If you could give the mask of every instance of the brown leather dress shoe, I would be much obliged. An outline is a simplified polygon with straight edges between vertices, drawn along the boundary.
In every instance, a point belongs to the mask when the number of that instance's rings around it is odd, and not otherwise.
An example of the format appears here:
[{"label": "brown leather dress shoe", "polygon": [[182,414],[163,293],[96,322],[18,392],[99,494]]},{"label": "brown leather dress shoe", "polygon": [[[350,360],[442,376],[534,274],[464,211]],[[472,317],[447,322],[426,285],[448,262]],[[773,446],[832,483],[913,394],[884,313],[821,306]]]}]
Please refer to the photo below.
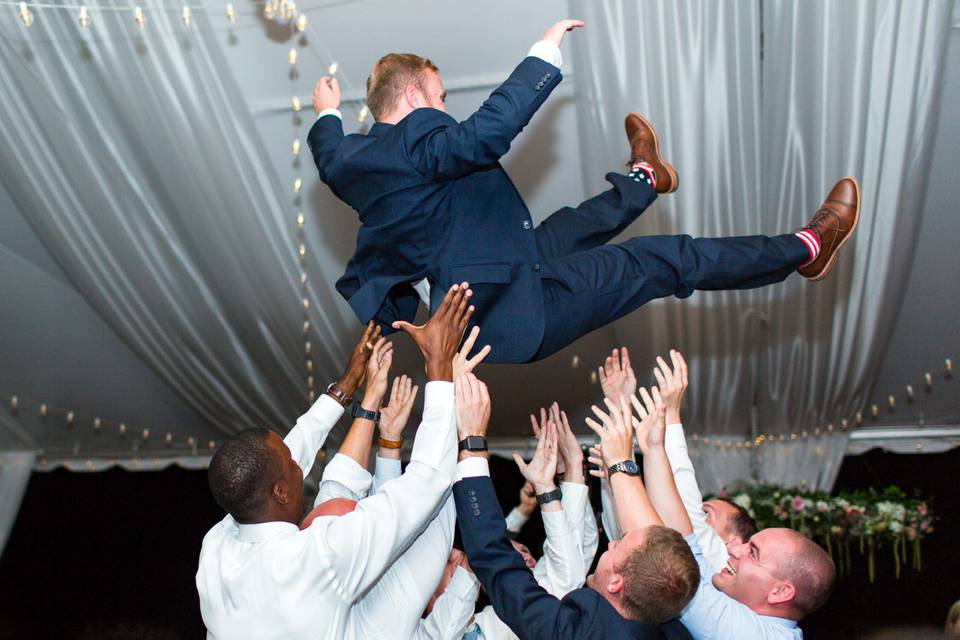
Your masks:
[{"label": "brown leather dress shoe", "polygon": [[644,161],[652,166],[656,175],[656,192],[661,193],[672,193],[678,189],[678,177],[674,166],[664,161],[660,154],[658,137],[652,125],[640,114],[633,112],[627,115],[625,121],[625,130],[631,149],[631,165],[639,161]]},{"label": "brown leather dress shoe", "polygon": [[810,280],[818,281],[826,277],[835,263],[839,250],[852,234],[859,220],[860,206],[860,192],[857,180],[852,177],[845,177],[836,183],[819,209],[805,228],[817,233],[821,241],[820,253],[815,261],[798,269],[799,273]]}]

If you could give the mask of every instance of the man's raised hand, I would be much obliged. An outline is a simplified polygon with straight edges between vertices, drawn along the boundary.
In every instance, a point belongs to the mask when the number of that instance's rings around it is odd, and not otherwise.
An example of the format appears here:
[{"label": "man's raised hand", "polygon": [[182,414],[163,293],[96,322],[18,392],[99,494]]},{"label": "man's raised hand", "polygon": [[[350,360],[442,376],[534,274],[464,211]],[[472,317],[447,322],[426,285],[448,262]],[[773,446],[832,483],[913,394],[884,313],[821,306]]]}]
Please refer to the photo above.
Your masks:
[{"label": "man's raised hand", "polygon": [[349,362],[341,377],[334,385],[348,398],[353,395],[364,378],[366,367],[375,343],[380,336],[381,328],[371,320],[367,324],[361,337],[352,350]]},{"label": "man's raised hand", "polygon": [[653,386],[650,392],[641,386],[639,393],[643,400],[642,404],[635,394],[630,400],[640,420],[633,419],[633,426],[636,431],[636,435],[639,447],[645,456],[650,452],[663,447],[666,423],[665,417],[666,407],[657,387]]},{"label": "man's raised hand", "polygon": [[472,373],[458,375],[454,382],[455,388],[455,399],[458,436],[460,440],[470,436],[486,436],[491,412],[491,403],[487,386]]},{"label": "man's raised hand", "polygon": [[425,359],[428,381],[438,380],[453,381],[453,359],[464,331],[474,310],[468,303],[473,294],[467,282],[458,285],[453,285],[448,291],[439,307],[424,325],[417,326],[405,321],[396,321],[392,323],[393,328],[407,332],[418,346]]},{"label": "man's raised hand", "polygon": [[574,19],[566,19],[556,23],[546,30],[542,37],[542,40],[547,40],[559,47],[566,32],[571,31],[576,28],[582,28],[585,24],[582,20]]},{"label": "man's raised hand", "polygon": [[587,425],[600,437],[604,467],[608,468],[614,464],[628,460],[633,460],[633,432],[631,424],[631,415],[629,405],[624,398],[618,405],[608,398],[603,399],[610,414],[603,411],[595,405],[590,408],[600,422],[589,417],[585,418]]},{"label": "man's raised hand", "polygon": [[683,397],[688,385],[687,365],[679,351],[671,349],[670,354],[672,365],[672,369],[661,356],[657,358],[658,367],[653,370],[658,383],[660,394],[666,409],[666,424],[677,424],[681,422],[680,411]]},{"label": "man's raised hand", "polygon": [[554,402],[550,407],[551,420],[557,427],[559,452],[564,465],[564,481],[584,484],[583,465],[583,452],[577,439],[571,428],[566,413],[560,410],[558,403]]},{"label": "man's raised hand", "polygon": [[525,463],[519,453],[513,452],[513,458],[524,478],[532,484],[537,494],[545,493],[556,489],[555,479],[558,455],[557,442],[557,430],[556,425],[548,421],[544,427],[540,429],[537,446],[533,457],[529,463]]},{"label": "man's raised hand", "polygon": [[474,368],[484,360],[491,350],[490,345],[486,345],[475,355],[471,358],[467,357],[473,348],[480,331],[479,326],[474,326],[471,330],[460,349],[454,358],[453,363],[453,374],[455,378],[462,374],[472,372]]},{"label": "man's raised hand", "polygon": [[394,441],[401,439],[403,430],[408,420],[416,398],[419,387],[413,384],[409,376],[403,375],[394,379],[389,404],[381,408],[381,419],[379,425],[379,430],[382,437]]},{"label": "man's raised hand", "polygon": [[610,355],[598,369],[598,375],[604,396],[611,399],[615,404],[619,404],[622,398],[628,398],[636,391],[637,383],[636,377],[631,365],[627,348],[623,347],[619,349],[613,349]]},{"label": "man's raised hand", "polygon": [[324,76],[316,83],[312,97],[313,107],[316,114],[326,109],[338,109],[341,100],[339,84],[337,79],[330,76]]},{"label": "man's raised hand", "polygon": [[525,481],[519,493],[519,500],[517,508],[521,513],[529,517],[533,512],[537,505],[535,489],[529,481]]}]

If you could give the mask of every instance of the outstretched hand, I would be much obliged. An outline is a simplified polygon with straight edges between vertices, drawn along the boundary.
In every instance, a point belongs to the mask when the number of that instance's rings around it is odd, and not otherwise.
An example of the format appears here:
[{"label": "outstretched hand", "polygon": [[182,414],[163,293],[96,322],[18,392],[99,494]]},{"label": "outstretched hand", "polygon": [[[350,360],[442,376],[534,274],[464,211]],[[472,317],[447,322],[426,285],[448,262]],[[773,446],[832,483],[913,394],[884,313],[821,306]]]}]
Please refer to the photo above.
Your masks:
[{"label": "outstretched hand", "polygon": [[472,373],[458,375],[454,382],[455,388],[455,407],[457,423],[458,437],[461,440],[469,436],[486,436],[491,413],[491,401],[487,386]]},{"label": "outstretched hand", "polygon": [[631,427],[631,413],[626,399],[622,399],[620,403],[615,403],[608,398],[604,398],[609,414],[605,412],[595,405],[591,406],[591,410],[599,420],[599,422],[589,417],[585,418],[587,425],[600,437],[604,467],[608,468],[614,464],[633,459],[633,431]]},{"label": "outstretched hand", "polygon": [[392,354],[393,344],[380,336],[375,342],[366,367],[366,388],[361,406],[370,411],[378,411],[386,392],[389,372],[392,362]]},{"label": "outstretched hand", "polygon": [[407,332],[418,346],[425,360],[428,381],[438,380],[453,381],[453,359],[464,331],[474,310],[474,306],[468,306],[469,299],[473,294],[466,281],[450,288],[438,308],[425,324],[417,326],[405,321],[396,321],[392,323],[393,328]]},{"label": "outstretched hand", "polygon": [[566,413],[560,409],[558,403],[554,402],[550,409],[551,419],[557,427],[559,453],[564,466],[564,481],[584,484],[583,465],[583,452],[577,439],[570,426]]},{"label": "outstretched hand", "polygon": [[552,42],[559,47],[562,42],[564,36],[567,32],[577,28],[582,28],[585,24],[582,20],[574,19],[566,19],[556,23],[546,30],[541,39]]},{"label": "outstretched hand", "polygon": [[513,458],[524,478],[532,484],[537,494],[541,494],[554,490],[556,486],[554,481],[558,457],[557,444],[557,430],[556,425],[548,421],[544,427],[540,429],[537,446],[533,457],[529,463],[525,463],[519,453],[513,452]]},{"label": "outstretched hand", "polygon": [[654,370],[662,399],[665,406],[667,424],[676,424],[681,422],[680,411],[682,400],[688,385],[687,364],[678,350],[670,349],[670,356],[672,363],[672,369],[662,357],[657,357],[658,366]]},{"label": "outstretched hand", "polygon": [[637,381],[634,371],[631,365],[627,346],[619,349],[615,348],[598,369],[598,375],[604,396],[611,399],[615,403],[619,403],[622,398],[627,398],[636,391]]},{"label": "outstretched hand", "polygon": [[453,363],[453,374],[454,378],[462,374],[471,373],[476,366],[482,362],[491,351],[491,345],[486,345],[471,358],[467,358],[473,348],[480,331],[479,326],[474,326],[469,333],[462,346],[454,358]]},{"label": "outstretched hand", "polygon": [[419,387],[412,384],[412,380],[405,375],[394,378],[389,404],[381,408],[381,419],[379,425],[379,430],[382,437],[391,440],[398,440],[402,439],[402,433],[412,411]]},{"label": "outstretched hand", "polygon": [[350,359],[345,370],[337,384],[340,390],[348,396],[352,396],[358,388],[364,377],[367,365],[375,343],[380,336],[381,327],[372,320],[367,323],[363,333],[351,352]]},{"label": "outstretched hand", "polygon": [[662,448],[664,444],[666,422],[665,418],[666,407],[657,387],[653,386],[650,392],[641,386],[639,393],[643,400],[642,404],[635,394],[630,400],[640,420],[633,419],[633,426],[636,431],[636,436],[640,450],[645,456],[652,451]]},{"label": "outstretched hand", "polygon": [[339,84],[337,79],[331,76],[322,76],[315,86],[312,98],[314,112],[317,114],[326,109],[338,109],[341,100]]}]

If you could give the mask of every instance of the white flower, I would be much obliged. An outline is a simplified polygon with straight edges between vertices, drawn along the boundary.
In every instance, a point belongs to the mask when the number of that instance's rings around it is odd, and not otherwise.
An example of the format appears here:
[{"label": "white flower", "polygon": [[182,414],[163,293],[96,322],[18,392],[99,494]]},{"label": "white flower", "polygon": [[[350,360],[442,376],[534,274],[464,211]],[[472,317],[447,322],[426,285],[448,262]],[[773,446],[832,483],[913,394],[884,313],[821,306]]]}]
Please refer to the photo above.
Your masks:
[{"label": "white flower", "polygon": [[751,507],[751,501],[750,496],[744,493],[742,493],[733,497],[732,501],[739,506],[749,511]]}]

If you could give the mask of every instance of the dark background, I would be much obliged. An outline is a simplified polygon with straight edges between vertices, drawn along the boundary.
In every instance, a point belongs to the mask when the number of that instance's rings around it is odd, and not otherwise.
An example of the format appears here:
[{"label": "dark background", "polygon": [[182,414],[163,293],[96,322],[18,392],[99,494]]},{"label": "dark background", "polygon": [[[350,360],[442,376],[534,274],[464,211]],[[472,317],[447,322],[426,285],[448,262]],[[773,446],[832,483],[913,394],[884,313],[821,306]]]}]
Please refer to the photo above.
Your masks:
[{"label": "dark background", "polygon": [[[32,475],[15,527],[0,562],[0,638],[145,638],[200,638],[204,636],[194,579],[203,534],[223,516],[208,494],[205,472],[173,468],[160,472],[128,472],[116,469],[100,473],[73,473],[62,470]],[[960,551],[957,547],[960,489],[956,471],[960,466],[959,449],[942,454],[898,455],[877,451],[845,459],[837,484],[838,488],[859,488],[897,484],[907,490],[917,488],[932,499],[939,520],[934,534],[922,544],[924,569],[920,574],[907,567],[898,581],[893,575],[893,561],[889,548],[878,551],[875,584],[867,582],[865,558],[854,556],[852,576],[840,579],[830,603],[802,624],[807,638],[858,638],[882,627],[896,625],[927,625],[941,629],[949,606],[960,597]],[[492,466],[505,512],[514,505],[522,481],[512,462],[494,459]],[[542,524],[536,515],[519,537],[537,554],[542,538]]]}]

